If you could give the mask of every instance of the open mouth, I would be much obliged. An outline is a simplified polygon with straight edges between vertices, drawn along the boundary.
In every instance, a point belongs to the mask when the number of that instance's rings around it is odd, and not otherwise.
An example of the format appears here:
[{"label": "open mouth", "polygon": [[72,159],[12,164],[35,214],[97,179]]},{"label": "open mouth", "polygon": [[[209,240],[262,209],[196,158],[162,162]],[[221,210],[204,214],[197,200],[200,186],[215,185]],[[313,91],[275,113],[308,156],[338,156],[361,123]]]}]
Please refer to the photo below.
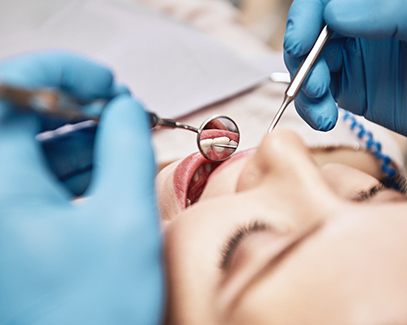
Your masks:
[{"label": "open mouth", "polygon": [[194,153],[184,159],[177,167],[174,173],[174,187],[179,206],[184,209],[198,201],[204,190],[209,177],[214,170],[222,163],[220,162],[213,162],[206,159],[199,153]]},{"label": "open mouth", "polygon": [[176,168],[174,172],[173,182],[178,205],[182,210],[197,202],[200,198],[205,188],[209,178],[216,170],[220,170],[226,168],[230,164],[244,157],[253,153],[254,149],[247,149],[234,154],[228,161],[216,162],[210,161],[205,158],[199,153],[192,154],[185,158]]},{"label": "open mouth", "polygon": [[[175,193],[178,201],[178,205],[183,209],[197,202],[205,189],[210,174],[223,162],[219,161],[211,161],[207,159],[200,153],[194,153],[185,158],[177,167],[174,173],[174,183]],[[239,139],[239,133],[223,130],[209,129],[211,130],[203,130],[200,137],[201,150],[206,154],[210,154],[211,157],[221,158],[226,154],[228,158],[232,152],[228,152],[229,149],[216,145],[231,145],[237,147]]]}]

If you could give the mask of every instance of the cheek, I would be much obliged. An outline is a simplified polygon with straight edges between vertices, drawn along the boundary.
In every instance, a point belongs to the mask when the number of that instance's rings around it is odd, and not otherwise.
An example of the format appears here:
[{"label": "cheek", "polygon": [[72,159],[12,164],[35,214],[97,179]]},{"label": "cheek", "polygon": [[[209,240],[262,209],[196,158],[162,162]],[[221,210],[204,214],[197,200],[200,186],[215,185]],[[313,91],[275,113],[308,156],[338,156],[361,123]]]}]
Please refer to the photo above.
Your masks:
[{"label": "cheek", "polygon": [[217,170],[209,177],[207,184],[201,196],[200,200],[216,197],[229,194],[236,192],[236,187],[238,179],[244,164],[245,160],[241,160],[237,161],[223,169]]},{"label": "cheek", "polygon": [[351,167],[339,164],[328,164],[321,167],[321,172],[324,178],[333,191],[339,196],[346,199],[352,199],[358,193],[362,190],[366,190],[374,186],[378,183],[377,179],[365,173]]}]

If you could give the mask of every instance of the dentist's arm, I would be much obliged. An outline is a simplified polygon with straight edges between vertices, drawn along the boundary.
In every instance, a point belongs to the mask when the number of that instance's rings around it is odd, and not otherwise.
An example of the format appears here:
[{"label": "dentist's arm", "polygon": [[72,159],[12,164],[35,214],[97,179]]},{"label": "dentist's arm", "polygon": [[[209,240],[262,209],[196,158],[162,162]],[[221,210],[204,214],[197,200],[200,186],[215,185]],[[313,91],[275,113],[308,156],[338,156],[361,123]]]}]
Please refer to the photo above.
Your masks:
[{"label": "dentist's arm", "polygon": [[305,55],[310,50],[323,25],[327,24],[334,33],[334,37],[324,52],[320,60],[309,77],[295,103],[298,112],[314,129],[329,130],[335,125],[337,117],[336,101],[342,107],[397,132],[407,135],[407,8],[404,1],[398,0],[391,1],[373,0],[294,0],[288,16],[284,47],[286,65],[293,75]]},{"label": "dentist's arm", "polygon": [[[154,179],[155,169],[148,120],[142,107],[128,95],[118,95],[109,103],[96,135],[95,155],[92,182],[84,201],[72,203],[70,198],[45,165],[42,152],[34,137],[40,128],[40,120],[35,115],[21,114],[4,102],[0,102],[0,214],[1,218],[0,237],[0,323],[31,324],[157,324],[161,320],[164,287],[162,274],[161,247],[154,189]],[[79,98],[88,99],[94,96],[112,95],[114,84],[111,72],[106,68],[70,54],[54,53],[24,56],[0,63],[0,80],[25,87],[57,87]]]}]

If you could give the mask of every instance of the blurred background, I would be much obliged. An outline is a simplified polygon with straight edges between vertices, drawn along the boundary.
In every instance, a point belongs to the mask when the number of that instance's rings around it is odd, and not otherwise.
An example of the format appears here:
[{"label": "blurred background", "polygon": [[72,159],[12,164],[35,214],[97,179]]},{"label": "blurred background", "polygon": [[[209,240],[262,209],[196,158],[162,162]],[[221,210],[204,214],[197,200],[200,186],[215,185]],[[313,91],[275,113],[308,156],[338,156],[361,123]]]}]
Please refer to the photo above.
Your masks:
[{"label": "blurred background", "polygon": [[[240,42],[235,40],[247,32],[259,40],[258,44],[253,44],[253,50],[249,47],[239,51],[254,61],[262,62],[265,58],[267,64],[273,60],[278,62],[270,67],[266,65],[267,71],[284,71],[281,55],[287,12],[293,0],[109,0],[110,3],[133,4],[140,2],[147,4],[154,4],[164,8],[176,4],[180,7],[190,4],[221,2],[225,8],[225,3],[236,8],[237,13],[234,17],[240,28],[233,26],[235,33],[227,33],[223,35],[218,31],[218,35],[226,45],[229,38],[233,49],[233,45],[240,46]],[[31,41],[36,42],[35,30],[40,29],[42,25],[53,26],[57,16],[69,7],[74,8],[75,4],[88,2],[83,0],[15,0],[11,1],[0,0],[0,38],[2,42],[0,49],[0,57],[6,56],[11,50]],[[65,28],[65,40],[74,41],[78,38],[72,31],[80,29],[78,18],[68,22],[73,28]],[[109,52],[105,45],[107,37],[99,40],[101,45],[94,51],[99,52]],[[92,27],[92,21],[86,21],[87,33]],[[206,31],[205,23],[195,25]],[[220,19],[228,18],[228,14],[219,15]],[[105,0],[93,0],[93,2],[108,2]],[[258,53],[267,53],[264,58]],[[183,15],[180,8],[178,17]],[[269,53],[275,53],[270,59]],[[110,36],[117,39],[116,34]],[[134,34],[134,29],[129,32]],[[126,35],[121,35],[124,40]],[[98,29],[95,23],[94,29]],[[46,39],[52,38],[46,35]],[[125,41],[126,45],[131,43]],[[264,47],[260,49],[259,44]],[[115,64],[120,65],[121,61]],[[126,53],[132,57],[128,51]],[[45,35],[40,33],[36,35]]]},{"label": "blurred background", "polygon": [[285,28],[285,24],[288,10],[293,0],[229,0],[242,12],[242,20],[243,22],[251,32],[264,41],[275,50],[282,50],[283,38]]},{"label": "blurred background", "polygon": [[[254,34],[271,46],[274,50],[281,50],[282,46],[282,40],[285,28],[285,22],[288,9],[292,1],[290,0],[218,0],[221,1],[227,1],[240,10],[243,24]],[[74,2],[74,0],[16,0],[12,1],[0,0],[0,37],[3,39],[9,39],[14,34],[18,34],[28,29],[35,28],[51,15],[59,11],[69,2]]]}]

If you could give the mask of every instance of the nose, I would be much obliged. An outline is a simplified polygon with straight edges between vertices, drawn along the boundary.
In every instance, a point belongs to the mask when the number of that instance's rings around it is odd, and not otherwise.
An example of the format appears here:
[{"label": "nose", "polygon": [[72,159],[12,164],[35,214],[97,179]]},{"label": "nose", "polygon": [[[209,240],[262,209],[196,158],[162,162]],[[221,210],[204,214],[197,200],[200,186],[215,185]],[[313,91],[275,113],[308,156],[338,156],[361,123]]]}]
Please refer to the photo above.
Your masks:
[{"label": "nose", "polygon": [[262,141],[256,152],[247,163],[241,173],[237,185],[237,192],[250,190],[260,186],[272,186],[274,192],[276,191],[281,195],[284,193],[292,199],[296,196],[298,200],[302,201],[306,198],[310,199],[310,194],[315,198],[326,196],[326,192],[331,192],[324,179],[317,165],[311,156],[309,148],[303,142],[298,135],[291,131],[285,130],[277,130],[266,135]]}]

